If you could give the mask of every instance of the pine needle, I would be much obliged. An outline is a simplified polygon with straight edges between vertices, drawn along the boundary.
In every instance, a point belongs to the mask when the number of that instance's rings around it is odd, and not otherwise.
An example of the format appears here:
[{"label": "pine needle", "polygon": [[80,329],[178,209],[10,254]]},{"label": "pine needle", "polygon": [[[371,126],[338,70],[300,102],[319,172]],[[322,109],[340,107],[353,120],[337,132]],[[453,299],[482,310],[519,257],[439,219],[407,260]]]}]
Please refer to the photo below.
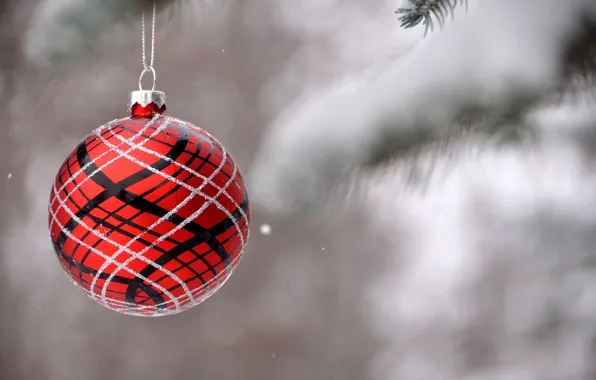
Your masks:
[{"label": "pine needle", "polygon": [[425,25],[425,37],[429,31],[433,31],[435,26],[433,19],[437,20],[441,29],[444,28],[445,18],[449,16],[453,19],[454,12],[457,5],[465,5],[467,11],[468,6],[468,0],[409,0],[411,8],[400,8],[394,12],[400,15],[399,20],[402,28],[411,28],[422,23]]}]

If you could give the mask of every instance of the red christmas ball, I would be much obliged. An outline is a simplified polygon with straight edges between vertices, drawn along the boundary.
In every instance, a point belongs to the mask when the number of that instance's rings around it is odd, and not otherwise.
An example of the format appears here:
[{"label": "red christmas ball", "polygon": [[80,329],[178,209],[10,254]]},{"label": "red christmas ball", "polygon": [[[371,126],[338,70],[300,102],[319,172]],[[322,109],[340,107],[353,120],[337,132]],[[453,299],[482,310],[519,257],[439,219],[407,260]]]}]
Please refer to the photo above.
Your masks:
[{"label": "red christmas ball", "polygon": [[58,172],[51,193],[49,205],[49,228],[52,241],[62,267],[75,284],[93,299],[104,306],[119,312],[132,315],[157,316],[179,313],[202,302],[222,286],[237,266],[249,237],[249,204],[243,177],[231,156],[213,136],[188,122],[161,115],[166,104],[132,104],[133,116],[105,124],[84,138],[65,160]]}]

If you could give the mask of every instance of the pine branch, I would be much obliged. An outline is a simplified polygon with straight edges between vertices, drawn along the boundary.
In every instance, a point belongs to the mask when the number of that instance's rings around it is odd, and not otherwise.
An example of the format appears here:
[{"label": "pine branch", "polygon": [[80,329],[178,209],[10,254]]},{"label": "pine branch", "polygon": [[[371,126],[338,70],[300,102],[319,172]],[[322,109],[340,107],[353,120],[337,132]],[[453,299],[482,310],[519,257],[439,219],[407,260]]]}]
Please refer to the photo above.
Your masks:
[{"label": "pine branch", "polygon": [[408,8],[400,8],[394,12],[401,15],[398,20],[401,22],[401,27],[407,28],[411,28],[424,22],[425,28],[424,36],[426,36],[429,30],[434,30],[435,24],[433,20],[438,21],[440,27],[443,27],[446,17],[450,16],[453,18],[455,7],[458,5],[465,5],[467,12],[468,0],[408,0],[412,7]]}]

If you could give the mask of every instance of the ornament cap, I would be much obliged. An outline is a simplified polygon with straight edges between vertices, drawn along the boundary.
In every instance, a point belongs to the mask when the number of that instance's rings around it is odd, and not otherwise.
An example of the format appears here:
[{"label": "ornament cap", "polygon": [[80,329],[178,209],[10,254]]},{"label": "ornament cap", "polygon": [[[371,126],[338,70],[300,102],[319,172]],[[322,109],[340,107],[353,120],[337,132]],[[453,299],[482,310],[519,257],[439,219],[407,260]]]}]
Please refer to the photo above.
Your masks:
[{"label": "ornament cap", "polygon": [[147,107],[149,104],[153,103],[160,108],[164,107],[166,103],[166,94],[160,91],[146,90],[138,90],[130,92],[128,102],[128,110],[132,109],[132,106],[137,103],[143,107]]},{"label": "ornament cap", "polygon": [[150,118],[157,114],[162,114],[166,109],[166,96],[164,92],[151,90],[138,90],[136,91],[132,91],[129,95],[128,106],[128,110],[132,112],[133,117],[146,118]]}]

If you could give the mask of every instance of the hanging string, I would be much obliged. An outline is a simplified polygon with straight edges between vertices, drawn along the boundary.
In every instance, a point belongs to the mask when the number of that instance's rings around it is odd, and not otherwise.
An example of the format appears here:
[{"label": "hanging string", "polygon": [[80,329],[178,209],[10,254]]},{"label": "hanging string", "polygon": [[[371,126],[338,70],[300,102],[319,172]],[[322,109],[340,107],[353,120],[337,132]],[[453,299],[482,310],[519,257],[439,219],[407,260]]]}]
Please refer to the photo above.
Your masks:
[{"label": "hanging string", "polygon": [[139,82],[139,87],[142,91],[142,81],[144,74],[148,72],[152,72],[153,76],[153,81],[152,92],[155,88],[156,80],[156,74],[154,66],[155,60],[155,42],[156,20],[156,0],[154,0],[153,4],[151,40],[151,45],[150,60],[149,64],[147,63],[146,50],[146,36],[145,17],[145,13],[143,10],[141,23],[142,29],[142,56],[143,70],[140,77]]}]

